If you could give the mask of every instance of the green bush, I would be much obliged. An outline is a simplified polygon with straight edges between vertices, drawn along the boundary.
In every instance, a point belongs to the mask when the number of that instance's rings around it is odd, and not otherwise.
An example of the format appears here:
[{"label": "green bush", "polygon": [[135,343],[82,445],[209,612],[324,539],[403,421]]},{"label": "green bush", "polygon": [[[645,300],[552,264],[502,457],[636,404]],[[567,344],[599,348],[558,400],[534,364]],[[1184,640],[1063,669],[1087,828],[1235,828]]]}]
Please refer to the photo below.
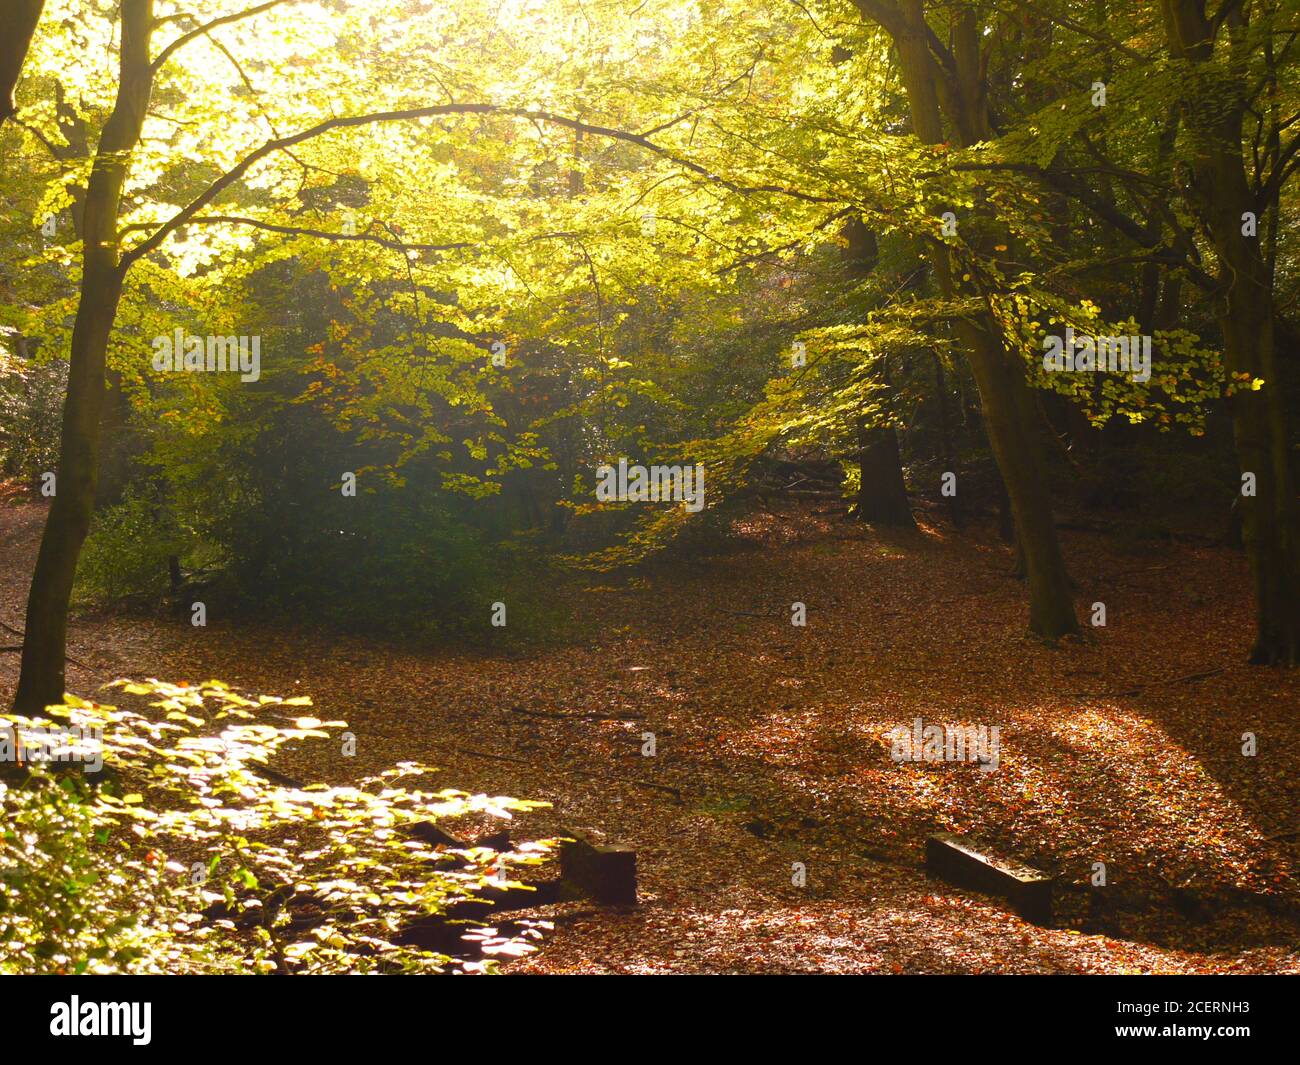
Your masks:
[{"label": "green bush", "polygon": [[76,582],[76,597],[83,603],[105,603],[136,595],[161,596],[169,586],[168,558],[183,551],[183,539],[176,525],[156,506],[139,498],[129,498],[122,503],[97,513],[79,559]]},{"label": "green bush", "polygon": [[10,356],[0,346],[0,477],[13,477],[33,487],[38,485],[41,473],[56,469],[68,364],[60,358],[39,364]]}]

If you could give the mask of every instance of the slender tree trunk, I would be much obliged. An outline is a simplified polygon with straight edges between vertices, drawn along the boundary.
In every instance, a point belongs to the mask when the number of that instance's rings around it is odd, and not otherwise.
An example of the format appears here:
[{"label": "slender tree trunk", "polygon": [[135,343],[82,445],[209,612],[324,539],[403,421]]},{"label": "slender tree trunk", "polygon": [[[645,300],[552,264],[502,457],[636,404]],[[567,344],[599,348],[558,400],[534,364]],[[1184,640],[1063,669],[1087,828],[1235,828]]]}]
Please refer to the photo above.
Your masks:
[{"label": "slender tree trunk", "polygon": [[[957,474],[955,452],[953,445],[949,400],[946,377],[941,359],[937,352],[931,351],[935,375],[935,384],[938,406],[940,429],[940,444],[941,456],[947,470]],[[961,528],[963,523],[962,510],[956,494],[948,498],[950,518],[955,528]]]},{"label": "slender tree trunk", "polygon": [[109,367],[106,371],[106,394],[102,406],[100,458],[95,497],[95,509],[101,509],[121,502],[130,478],[134,444],[131,434],[131,402],[123,387],[121,374]]},{"label": "slender tree trunk", "polygon": [[[858,421],[857,435],[860,482],[856,517],[860,521],[897,527],[916,528],[906,490],[896,429],[892,425],[871,427],[864,416]],[[846,274],[852,281],[859,281],[871,275],[879,260],[878,242],[874,233],[854,214],[840,229],[846,243],[841,255]],[[883,404],[887,413],[892,413],[893,391],[886,357],[882,368]]]},{"label": "slender tree trunk", "polygon": [[69,376],[54,497],[46,522],[28,599],[21,671],[14,708],[29,713],[63,701],[67,616],[78,557],[89,527],[94,501],[105,387],[105,359],[121,293],[124,274],[119,263],[117,218],[130,156],[138,142],[152,86],[149,47],[152,24],[152,0],[123,0],[120,71],[117,101],[102,133],[85,196],[83,262],[79,302],[71,340]]},{"label": "slender tree trunk", "polygon": [[[1009,496],[999,469],[998,473],[997,498],[998,534],[1003,543],[1012,545],[1016,543],[1015,521]],[[1023,565],[1018,565],[1017,574],[1023,576]]]},{"label": "slender tree trunk", "polygon": [[63,701],[67,615],[79,551],[87,534],[94,503],[100,414],[104,392],[104,357],[120,293],[121,281],[115,270],[106,274],[91,272],[84,281],[72,340],[70,370],[54,498],[48,515],[29,594],[20,679],[14,706],[28,713]]},{"label": "slender tree trunk", "polygon": [[1234,256],[1228,248],[1220,248],[1225,262],[1236,271],[1237,281],[1227,292],[1221,317],[1227,367],[1231,373],[1243,373],[1264,383],[1260,389],[1243,388],[1231,398],[1235,443],[1242,474],[1254,476],[1254,495],[1242,494],[1240,510],[1243,539],[1251,569],[1256,607],[1256,636],[1250,658],[1252,663],[1296,665],[1300,660],[1300,556],[1297,551],[1297,519],[1282,382],[1275,352],[1271,294],[1259,273],[1263,259],[1252,262],[1250,254]]}]

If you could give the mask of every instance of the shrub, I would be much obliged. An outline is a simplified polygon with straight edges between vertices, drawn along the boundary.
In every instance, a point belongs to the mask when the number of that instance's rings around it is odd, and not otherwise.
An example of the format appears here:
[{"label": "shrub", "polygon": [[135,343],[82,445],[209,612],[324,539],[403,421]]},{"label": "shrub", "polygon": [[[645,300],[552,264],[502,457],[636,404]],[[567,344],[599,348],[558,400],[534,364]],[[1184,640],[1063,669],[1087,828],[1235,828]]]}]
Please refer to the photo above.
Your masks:
[{"label": "shrub", "polygon": [[156,506],[140,498],[128,498],[124,502],[97,513],[78,562],[76,594],[82,602],[103,603],[134,595],[161,596],[169,586],[168,557],[182,552],[182,537],[176,525]]},{"label": "shrub", "polygon": [[0,476],[12,476],[33,487],[38,485],[41,472],[57,469],[63,399],[67,376],[68,362],[59,359],[38,363],[8,356],[0,346]]}]

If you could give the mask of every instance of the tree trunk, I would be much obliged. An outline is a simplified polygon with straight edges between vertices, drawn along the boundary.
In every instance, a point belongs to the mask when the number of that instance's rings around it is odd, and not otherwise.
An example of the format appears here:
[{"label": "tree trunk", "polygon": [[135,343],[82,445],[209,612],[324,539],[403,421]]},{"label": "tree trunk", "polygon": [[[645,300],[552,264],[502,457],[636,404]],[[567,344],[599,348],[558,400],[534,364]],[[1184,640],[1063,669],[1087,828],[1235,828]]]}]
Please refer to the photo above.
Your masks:
[{"label": "tree trunk", "polygon": [[[907,496],[896,429],[892,425],[871,427],[863,417],[858,424],[857,436],[860,480],[856,517],[862,522],[915,529],[915,522]],[[860,281],[871,275],[879,259],[877,235],[856,215],[852,215],[840,229],[846,244],[841,253],[847,277],[854,281]],[[893,391],[889,376],[888,362],[885,358],[882,370],[883,404],[887,413],[892,413]]]},{"label": "tree trunk", "polygon": [[[937,352],[931,351],[935,374],[935,384],[938,406],[940,429],[940,451],[946,470],[957,473],[955,455],[953,444],[948,391],[942,360]],[[954,527],[961,528],[963,523],[962,511],[956,494],[947,497],[950,517]]]},{"label": "tree trunk", "polygon": [[[1022,366],[1004,349],[990,315],[984,313],[954,322],[954,331],[971,364],[992,449],[1011,502],[1019,548],[1023,554],[1030,601],[1030,630],[1049,640],[1078,631],[1073,599],[1051,512],[1042,460],[1042,449],[1032,430],[1037,415]],[[885,27],[894,37],[915,133],[924,144],[944,142],[942,115],[946,112],[960,143],[970,145],[988,137],[989,130],[977,64],[979,40],[973,21],[963,17],[955,27],[957,72],[941,71],[930,52],[923,0],[903,0],[894,25]],[[946,296],[957,291],[946,249],[938,246],[930,251],[936,279]]]},{"label": "tree trunk", "polygon": [[10,23],[0,37],[0,123],[16,114],[14,91],[44,6],[44,0],[10,0],[5,5],[6,22]]},{"label": "tree trunk", "polygon": [[[997,497],[998,536],[1003,543],[1012,545],[1016,543],[1015,521],[1010,499],[1000,472],[997,468],[995,462],[995,471],[998,479],[996,487]],[[1018,576],[1024,576],[1022,564],[1017,570]]]},{"label": "tree trunk", "polygon": [[1043,474],[1041,443],[1026,423],[1025,402],[1029,391],[1022,369],[1005,350],[997,337],[976,325],[959,322],[958,333],[965,342],[980,393],[988,437],[1009,496],[1018,546],[1030,596],[1030,630],[1050,640],[1078,630],[1070,584],[1060,549]]},{"label": "tree trunk", "polygon": [[[1272,272],[1258,236],[1243,233],[1246,212],[1259,216],[1279,203],[1259,203],[1244,167],[1242,145],[1245,108],[1240,85],[1211,85],[1217,106],[1208,109],[1191,100],[1184,103],[1184,123],[1193,134],[1191,201],[1216,246],[1223,283],[1218,308],[1227,371],[1262,383],[1257,390],[1248,383],[1230,398],[1235,443],[1242,475],[1253,475],[1255,492],[1240,498],[1242,533],[1250,564],[1256,605],[1256,636],[1250,658],[1252,663],[1293,665],[1300,661],[1300,545],[1284,388],[1275,347]],[[1173,55],[1208,68],[1213,59],[1216,31],[1196,0],[1164,0],[1166,35]]]},{"label": "tree trunk", "polygon": [[130,479],[132,460],[137,449],[131,433],[131,402],[123,387],[121,374],[111,369],[106,369],[106,392],[100,430],[101,442],[95,501],[95,509],[101,509],[121,502]]},{"label": "tree trunk", "polygon": [[1240,511],[1243,539],[1251,569],[1256,607],[1256,635],[1250,658],[1251,663],[1296,665],[1300,660],[1300,556],[1297,552],[1295,490],[1289,452],[1289,436],[1274,343],[1271,293],[1256,272],[1264,263],[1232,255],[1227,247],[1220,252],[1238,279],[1226,295],[1221,318],[1227,367],[1231,373],[1245,373],[1265,382],[1259,390],[1245,387],[1231,398],[1236,449],[1242,474],[1254,474],[1256,495],[1242,495]]},{"label": "tree trunk", "polygon": [[105,357],[123,285],[117,234],[117,218],[130,156],[138,142],[152,86],[149,45],[152,23],[152,0],[123,0],[120,77],[115,108],[104,126],[85,196],[82,285],[71,343],[69,373],[54,499],[46,522],[28,599],[21,671],[14,708],[28,714],[64,700],[67,615],[78,557],[89,527],[94,501],[105,387]]},{"label": "tree trunk", "polygon": [[107,274],[89,272],[83,282],[72,340],[69,377],[54,498],[46,522],[28,600],[20,680],[14,706],[20,712],[34,712],[63,701],[67,615],[79,552],[88,531],[94,504],[100,414],[104,392],[104,360],[122,283],[115,270]]},{"label": "tree trunk", "polygon": [[857,513],[858,521],[907,528],[916,528],[904,482],[896,430],[893,426],[869,428],[864,421],[859,423],[858,438],[861,473]]}]

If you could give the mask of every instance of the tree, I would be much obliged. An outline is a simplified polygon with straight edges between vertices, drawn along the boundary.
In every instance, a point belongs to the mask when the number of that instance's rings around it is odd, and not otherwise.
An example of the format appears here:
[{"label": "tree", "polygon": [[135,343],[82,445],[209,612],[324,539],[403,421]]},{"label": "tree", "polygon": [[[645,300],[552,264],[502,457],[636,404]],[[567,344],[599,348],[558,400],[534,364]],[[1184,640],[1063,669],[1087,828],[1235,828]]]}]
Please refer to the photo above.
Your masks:
[{"label": "tree", "polygon": [[63,419],[56,491],[42,539],[28,602],[21,674],[14,705],[20,710],[35,710],[63,701],[67,613],[79,551],[87,533],[94,504],[100,425],[105,388],[105,355],[122,289],[124,271],[118,252],[118,214],[131,154],[138,142],[152,88],[154,70],[149,48],[154,25],[152,0],[123,0],[121,22],[122,33],[117,99],[99,141],[85,199],[82,280],[71,344],[69,379]]},{"label": "tree", "polygon": [[[1179,316],[1198,288],[1219,301],[1235,381],[1243,470],[1258,474],[1259,502],[1248,515],[1266,661],[1291,657],[1294,537],[1285,416],[1272,340],[1245,334],[1255,315],[1273,320],[1278,201],[1297,160],[1284,81],[1291,44],[1272,50],[1268,5],[1224,4],[1205,29],[1226,36],[1227,56],[1196,49],[1195,3],[1171,22],[1179,65],[1157,71],[1162,91],[1191,68],[1181,107],[1159,124],[1095,109],[1060,70],[1080,49],[1108,76],[1137,78],[1159,24],[1151,11],[1058,0],[1026,10],[962,1],[854,0],[863,21],[824,30],[810,9],[729,1],[652,21],[656,46],[629,82],[626,64],[643,53],[646,28],[610,7],[498,13],[471,4],[413,20],[400,7],[380,17],[322,4],[257,22],[259,48],[247,23],[294,0],[274,0],[201,22],[133,0],[122,6],[118,79],[109,85],[98,69],[63,72],[58,51],[35,42],[24,73],[50,102],[1,134],[22,144],[39,176],[22,198],[34,213],[70,209],[82,245],[58,486],[30,595],[20,701],[29,707],[60,698],[67,603],[94,502],[109,379],[143,420],[163,413],[194,425],[219,408],[219,385],[144,380],[141,341],[203,311],[237,319],[236,295],[287,256],[344,298],[334,352],[314,352],[314,401],[327,393],[332,415],[382,444],[393,484],[414,456],[433,455],[452,490],[487,498],[508,481],[516,506],[539,526],[539,496],[580,509],[584,471],[611,453],[701,453],[725,466],[710,491],[741,488],[745,468],[769,446],[810,443],[862,468],[862,511],[880,520],[910,521],[895,422],[902,405],[937,387],[946,461],[952,457],[942,367],[916,368],[941,351],[961,388],[973,378],[1012,514],[1029,592],[1031,628],[1050,640],[1077,627],[1046,482],[1058,454],[1039,405],[1089,431],[1114,416],[1192,424],[1219,395],[1214,357]],[[1158,388],[1047,379],[1035,367],[1045,319],[1095,327],[1120,318],[1133,292],[1144,329],[1157,332],[1165,363]],[[864,233],[896,259],[867,278],[829,260],[835,233],[851,245]],[[57,348],[64,303],[33,298],[13,318],[46,321],[42,350]],[[1220,76],[1247,87],[1227,128],[1204,103]],[[53,13],[59,33],[113,45],[109,6],[79,27]],[[398,70],[369,62],[374,50],[400,36],[416,60]],[[631,535],[641,547],[660,544],[686,521],[678,512]],[[1265,237],[1251,245],[1227,223],[1255,202]],[[1259,133],[1261,168],[1241,178],[1243,130]],[[1171,201],[1185,190],[1211,240]],[[807,366],[788,373],[790,343],[809,345]],[[181,392],[204,398],[189,414],[165,408]],[[508,370],[487,358],[495,343],[513,351]],[[10,251],[12,277],[37,240]],[[351,231],[339,219],[343,207],[364,215]],[[106,112],[88,175],[83,159]],[[1237,275],[1256,279],[1245,295],[1229,283]],[[960,234],[938,225],[948,207]]]},{"label": "tree", "polygon": [[[157,25],[151,0],[123,0],[119,68],[114,105],[101,132],[81,209],[82,271],[70,348],[70,369],[61,440],[57,487],[45,528],[28,599],[21,674],[15,707],[28,711],[58,702],[63,697],[67,614],[80,550],[87,534],[94,505],[105,395],[106,357],[128,270],[156,251],[183,226],[245,226],[322,239],[373,243],[409,254],[464,248],[465,243],[431,244],[380,236],[368,230],[360,234],[333,233],[256,218],[206,212],[220,197],[233,195],[251,169],[273,157],[297,161],[292,149],[335,131],[459,116],[547,125],[628,145],[670,162],[673,166],[737,195],[780,190],[742,186],[664,147],[646,135],[574,119],[532,107],[478,101],[373,110],[319,121],[291,135],[276,135],[242,157],[165,220],[122,223],[123,192],[158,74],[181,48],[211,36],[213,31],[295,1],[273,0],[214,19],[178,34],[153,57],[149,45]],[[134,244],[124,245],[124,239],[140,229],[148,234]],[[406,84],[387,87],[392,97],[407,96]],[[231,59],[245,83],[247,74]]]},{"label": "tree", "polygon": [[44,0],[5,0],[0,7],[0,18],[8,27],[6,34],[0,41],[0,124],[17,114],[14,91],[20,77],[23,65],[44,6]]},{"label": "tree", "polygon": [[[1009,495],[1029,588],[1031,631],[1051,640],[1078,630],[1069,579],[1056,535],[1035,428],[1039,420],[1020,361],[1004,348],[990,314],[985,311],[958,318],[952,325],[977,381],[991,445]],[[913,132],[923,144],[938,146],[946,143],[945,118],[957,144],[968,147],[992,137],[978,23],[974,9],[958,9],[951,22],[953,49],[944,48],[928,25],[924,0],[855,0],[861,12],[881,25],[894,41],[910,106]],[[933,247],[929,256],[938,284],[947,297],[961,292],[961,283],[954,277],[945,247]]]},{"label": "tree", "polygon": [[1179,107],[1186,132],[1189,178],[1182,192],[1209,234],[1220,270],[1213,292],[1229,371],[1251,385],[1237,390],[1230,401],[1242,478],[1254,479],[1254,493],[1243,491],[1241,501],[1244,539],[1253,575],[1257,626],[1252,662],[1294,665],[1300,660],[1300,531],[1282,367],[1275,346],[1274,276],[1280,190],[1300,159],[1300,135],[1283,143],[1278,81],[1280,62],[1296,40],[1294,29],[1280,55],[1273,44],[1278,6],[1225,0],[1211,16],[1204,0],[1164,0],[1162,8],[1169,51],[1187,77]]}]

